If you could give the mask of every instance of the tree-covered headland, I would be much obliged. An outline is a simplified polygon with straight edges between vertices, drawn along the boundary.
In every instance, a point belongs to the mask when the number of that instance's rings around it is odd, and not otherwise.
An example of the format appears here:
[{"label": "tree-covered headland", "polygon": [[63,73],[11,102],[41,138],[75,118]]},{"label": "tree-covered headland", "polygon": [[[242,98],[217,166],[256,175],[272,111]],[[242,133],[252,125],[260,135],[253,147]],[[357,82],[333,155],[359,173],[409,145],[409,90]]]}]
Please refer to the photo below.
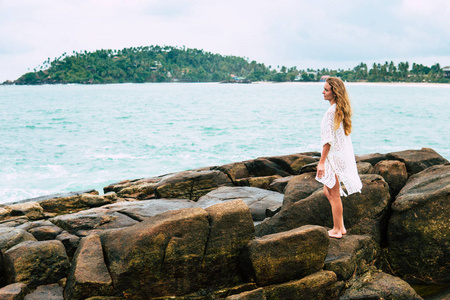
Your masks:
[{"label": "tree-covered headland", "polygon": [[415,63],[401,62],[396,66],[393,62],[382,64],[373,64],[370,69],[364,62],[349,70],[334,70],[328,69],[316,70],[310,69],[300,70],[295,67],[288,68],[284,66],[275,68],[242,57],[232,56],[224,56],[196,49],[166,46],[129,47],[121,50],[99,50],[92,52],[73,52],[70,56],[65,53],[51,62],[50,58],[32,72],[26,73],[15,81],[4,83],[23,84],[62,84],[69,83],[92,84],[117,83],[170,82],[236,82],[269,81],[281,82],[294,81],[319,81],[321,77],[325,75],[336,76],[350,82],[358,81],[381,82],[436,82],[449,83],[450,79],[438,63],[430,67]]}]

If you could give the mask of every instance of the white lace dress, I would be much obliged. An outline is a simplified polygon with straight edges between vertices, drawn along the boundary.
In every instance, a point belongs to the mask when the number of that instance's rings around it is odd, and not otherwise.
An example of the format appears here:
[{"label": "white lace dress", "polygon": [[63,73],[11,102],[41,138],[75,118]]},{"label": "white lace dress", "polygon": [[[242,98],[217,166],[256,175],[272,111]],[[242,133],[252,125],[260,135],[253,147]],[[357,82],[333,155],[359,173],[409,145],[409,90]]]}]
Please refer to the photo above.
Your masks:
[{"label": "white lace dress", "polygon": [[[360,178],[357,171],[356,163],[350,135],[346,136],[344,131],[342,122],[337,130],[334,130],[334,123],[336,104],[332,104],[324,116],[321,123],[321,142],[322,148],[326,143],[330,144],[330,150],[328,154],[324,165],[325,169],[325,173],[323,177],[319,179],[316,175],[316,180],[331,188],[335,186],[336,182],[335,175],[337,175],[339,182],[343,184],[347,191],[348,195],[361,191],[362,185]],[[347,196],[341,187],[340,192],[341,196]]]}]

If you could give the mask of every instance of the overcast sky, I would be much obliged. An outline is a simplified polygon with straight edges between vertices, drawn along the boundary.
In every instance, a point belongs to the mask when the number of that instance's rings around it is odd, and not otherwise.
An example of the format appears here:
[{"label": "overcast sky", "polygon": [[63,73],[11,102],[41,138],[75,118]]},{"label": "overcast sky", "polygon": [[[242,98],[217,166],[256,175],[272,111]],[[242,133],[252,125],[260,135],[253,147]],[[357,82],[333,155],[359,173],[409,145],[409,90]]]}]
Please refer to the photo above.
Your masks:
[{"label": "overcast sky", "polygon": [[275,67],[284,65],[288,67],[296,66],[300,69],[313,68],[352,68],[361,62],[367,63],[393,61],[397,64],[402,61],[421,63],[430,66],[436,63],[446,66],[450,65],[450,0],[324,0],[320,1],[302,0],[239,0],[72,0],[0,0],[0,82],[17,79],[21,75],[43,63],[48,58],[54,59],[65,52],[102,49],[120,49],[131,47],[157,45],[184,46],[221,54],[242,56]]}]

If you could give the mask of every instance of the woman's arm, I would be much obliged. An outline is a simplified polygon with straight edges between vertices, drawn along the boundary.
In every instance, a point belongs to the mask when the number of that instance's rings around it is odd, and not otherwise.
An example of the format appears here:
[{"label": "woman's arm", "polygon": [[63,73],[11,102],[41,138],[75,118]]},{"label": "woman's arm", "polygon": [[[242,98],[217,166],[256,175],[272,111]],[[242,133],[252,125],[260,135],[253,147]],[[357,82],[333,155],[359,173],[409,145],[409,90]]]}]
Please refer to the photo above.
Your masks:
[{"label": "woman's arm", "polygon": [[322,178],[325,174],[325,170],[324,165],[325,161],[330,150],[330,145],[331,144],[327,143],[323,146],[321,157],[317,168],[317,176],[318,178]]}]

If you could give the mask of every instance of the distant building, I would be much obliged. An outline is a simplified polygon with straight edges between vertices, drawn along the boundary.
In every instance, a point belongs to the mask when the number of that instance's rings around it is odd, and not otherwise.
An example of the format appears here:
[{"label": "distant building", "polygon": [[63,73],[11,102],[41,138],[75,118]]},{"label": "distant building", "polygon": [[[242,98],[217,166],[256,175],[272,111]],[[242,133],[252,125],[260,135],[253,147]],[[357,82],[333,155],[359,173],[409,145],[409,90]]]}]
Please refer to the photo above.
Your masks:
[{"label": "distant building", "polygon": [[322,77],[321,75],[320,82],[325,82],[328,77],[329,79],[330,75],[323,75]]},{"label": "distant building", "polygon": [[447,67],[442,68],[444,75],[444,77],[449,78],[450,78],[450,66],[445,66]]}]

